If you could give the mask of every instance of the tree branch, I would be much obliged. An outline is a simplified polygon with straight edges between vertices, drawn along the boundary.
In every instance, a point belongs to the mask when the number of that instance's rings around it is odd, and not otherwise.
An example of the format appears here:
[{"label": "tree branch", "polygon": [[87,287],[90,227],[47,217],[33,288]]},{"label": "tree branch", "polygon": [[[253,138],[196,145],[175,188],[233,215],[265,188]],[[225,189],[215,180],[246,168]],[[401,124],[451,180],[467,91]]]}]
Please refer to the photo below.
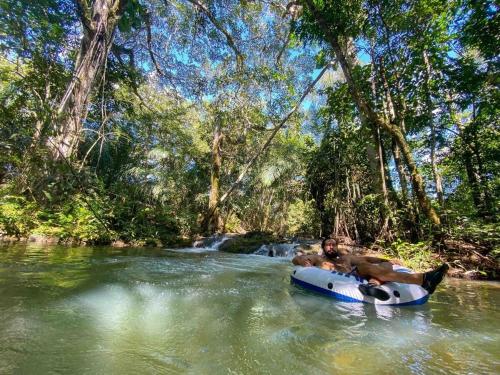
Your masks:
[{"label": "tree branch", "polygon": [[165,74],[158,64],[158,63],[154,55],[152,48],[152,41],[151,22],[151,18],[150,13],[146,13],[145,17],[145,21],[147,37],[147,47],[149,54],[151,60],[157,72],[160,76],[165,76]]},{"label": "tree branch", "polygon": [[76,0],[77,10],[79,16],[82,23],[83,27],[89,31],[91,31],[92,30],[91,25],[91,13],[89,5],[87,0]]},{"label": "tree branch", "polygon": [[237,47],[231,35],[230,34],[215,17],[209,9],[201,1],[197,0],[186,0],[196,6],[199,10],[203,12],[211,22],[217,30],[219,30],[226,38],[227,43],[232,50],[234,51],[236,59],[237,66],[240,70],[242,67],[244,58],[242,54]]},{"label": "tree branch", "polygon": [[282,46],[276,58],[276,65],[278,65],[283,54],[291,39],[292,32],[293,31],[289,30],[285,41]]}]

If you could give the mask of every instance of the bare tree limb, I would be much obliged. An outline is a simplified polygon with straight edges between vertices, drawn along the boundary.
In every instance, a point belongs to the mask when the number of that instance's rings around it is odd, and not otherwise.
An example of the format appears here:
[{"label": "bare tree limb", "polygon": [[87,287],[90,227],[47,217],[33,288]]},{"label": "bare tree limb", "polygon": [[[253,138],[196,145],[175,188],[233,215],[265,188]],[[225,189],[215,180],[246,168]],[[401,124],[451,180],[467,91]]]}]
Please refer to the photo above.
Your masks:
[{"label": "bare tree limb", "polygon": [[152,49],[152,41],[151,22],[151,18],[150,13],[146,13],[145,20],[147,39],[147,47],[149,54],[151,60],[157,72],[160,76],[165,76],[165,74],[158,64]]},{"label": "bare tree limb", "polygon": [[111,47],[111,51],[121,65],[126,66],[126,65],[121,56],[121,55],[125,55],[129,57],[129,64],[128,64],[131,68],[135,69],[135,61],[134,52],[131,48],[127,48],[121,45],[116,45],[118,44],[113,43]]},{"label": "bare tree limb", "polygon": [[278,65],[283,54],[291,39],[292,32],[293,31],[289,30],[285,41],[282,46],[276,58],[276,64]]},{"label": "bare tree limb", "polygon": [[226,38],[227,43],[232,50],[234,51],[236,59],[237,67],[242,68],[244,58],[242,54],[237,47],[232,36],[215,17],[212,12],[208,9],[206,5],[201,2],[201,0],[186,0],[196,6],[197,8],[205,14],[217,30],[219,30]]}]

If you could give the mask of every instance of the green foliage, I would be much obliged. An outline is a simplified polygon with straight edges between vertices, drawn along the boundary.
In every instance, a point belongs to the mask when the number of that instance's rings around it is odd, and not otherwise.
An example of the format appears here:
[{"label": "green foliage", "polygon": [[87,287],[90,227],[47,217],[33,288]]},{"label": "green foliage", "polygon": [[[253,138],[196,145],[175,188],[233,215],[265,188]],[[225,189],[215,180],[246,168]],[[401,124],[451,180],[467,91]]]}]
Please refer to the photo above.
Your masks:
[{"label": "green foliage", "polygon": [[363,9],[363,2],[358,0],[346,2],[341,0],[330,0],[326,1],[320,0],[311,1],[314,5],[314,11],[304,4],[303,14],[299,21],[294,24],[294,30],[303,40],[315,40],[322,41],[329,38],[325,34],[323,29],[318,24],[318,19],[321,19],[321,23],[326,24],[331,35],[342,37],[347,36],[357,36],[361,31],[366,18],[366,14]]},{"label": "green foliage", "polygon": [[397,241],[392,242],[390,246],[386,251],[386,252],[390,257],[399,259],[403,261],[404,265],[413,270],[419,272],[424,271],[430,268],[434,268],[437,264],[436,260],[432,256],[433,252],[429,242],[420,242],[413,244],[400,239],[395,240]]},{"label": "green foliage", "polygon": [[486,58],[498,59],[500,53],[498,41],[497,37],[500,31],[500,25],[499,6],[495,1],[489,0],[476,1],[472,0],[464,1],[467,10],[469,11],[464,25],[464,32],[461,36],[463,42],[468,45],[478,48]]},{"label": "green foliage", "polygon": [[235,213],[231,212],[230,212],[228,216],[224,218],[224,228],[225,232],[233,233],[237,233],[242,231],[243,230],[241,221]]},{"label": "green foliage", "polygon": [[[55,228],[59,227],[61,231],[57,236],[63,238],[73,238],[81,241],[94,243],[101,242],[108,242],[116,235],[107,229],[106,216],[107,207],[99,196],[93,195],[88,195],[85,197],[81,194],[76,194],[69,199],[65,201],[58,211],[48,217],[53,216],[56,222],[51,225],[50,220],[44,220],[42,225],[34,230],[34,233],[47,234]],[[41,217],[43,213],[38,216]]]},{"label": "green foliage", "polygon": [[97,197],[84,197],[79,193],[65,200],[61,206],[49,206],[43,207],[21,196],[5,195],[0,199],[0,232],[8,236],[27,237],[32,234],[36,234],[53,237],[57,237],[62,241],[71,240],[71,241],[95,243],[100,242],[108,242],[113,238],[113,234],[107,230],[103,221],[104,203]]},{"label": "green foliage", "polygon": [[500,225],[498,221],[491,223],[486,223],[482,220],[472,219],[465,217],[456,218],[455,225],[451,227],[450,235],[454,238],[461,239],[465,241],[481,245],[496,253],[497,257],[500,249]]},{"label": "green foliage", "polygon": [[128,0],[125,5],[123,12],[123,14],[118,23],[118,27],[121,32],[126,33],[131,31],[134,29],[139,30],[144,21],[144,17],[148,17],[147,12],[144,7],[140,4],[139,0]]},{"label": "green foliage", "polygon": [[320,233],[320,224],[319,215],[314,204],[313,200],[304,201],[299,199],[289,205],[288,210],[287,225],[288,229],[287,230],[288,234],[293,236],[298,235],[305,235]]},{"label": "green foliage", "polygon": [[30,234],[37,223],[35,214],[36,212],[36,204],[27,201],[23,196],[5,195],[0,198],[0,234],[5,234],[10,236],[25,237]]},{"label": "green foliage", "polygon": [[127,242],[138,242],[150,239],[157,239],[163,242],[168,243],[180,234],[178,221],[178,217],[167,207],[154,204],[154,202],[148,202],[140,199],[140,191],[128,191],[123,188],[122,192],[116,191],[116,199],[113,203],[110,215],[112,228],[119,234],[119,238]]},{"label": "green foliage", "polygon": [[[70,163],[54,161],[47,148],[58,125],[55,111],[74,72],[82,27],[74,1],[0,1],[0,92],[0,230],[18,237],[35,233],[88,242],[103,242],[118,239],[141,244],[168,243],[197,234],[200,218],[207,209],[212,163],[211,147],[216,129],[222,132],[220,194],[231,185],[247,162],[265,141],[271,130],[295,103],[314,70],[333,60],[332,37],[355,63],[351,75],[364,99],[384,118],[392,117],[390,103],[396,113],[391,122],[404,130],[432,198],[436,189],[430,158],[433,146],[443,180],[445,204],[432,203],[445,216],[449,232],[470,241],[482,241],[495,248],[499,204],[498,63],[498,6],[490,1],[332,1],[312,0],[314,10],[301,1],[302,10],[295,15],[291,34],[281,8],[261,2],[207,2],[207,11],[187,3],[127,1],[102,75],[89,98],[88,115],[80,135],[79,149]],[[394,252],[415,261],[416,268],[427,262],[427,246],[403,242],[422,238],[428,224],[420,215],[411,186],[406,197],[394,161],[393,139],[383,130],[379,135],[383,152],[389,203],[382,195],[373,128],[361,115],[339,70],[320,80],[318,95],[308,97],[304,111],[293,115],[220,211],[226,231],[258,230],[282,234],[329,234],[334,230],[362,242],[374,241],[383,232],[402,239],[394,245]],[[243,56],[244,64],[236,65],[236,54]],[[151,40],[144,26],[150,26]]]},{"label": "green foliage", "polygon": [[374,239],[380,229],[381,223],[381,203],[378,195],[373,193],[377,190],[367,157],[367,143],[364,138],[363,131],[356,122],[354,107],[350,99],[346,84],[339,84],[328,90],[328,106],[323,108],[320,120],[324,123],[323,138],[318,149],[311,153],[309,164],[306,176],[321,219],[323,234],[330,234],[335,227],[341,230],[336,233],[354,237],[358,233],[363,241]]},{"label": "green foliage", "polygon": [[383,197],[379,194],[366,194],[354,203],[354,214],[356,218],[356,226],[362,242],[370,242],[375,239],[380,231],[381,225],[381,218],[388,216],[390,213],[388,209],[384,204]]}]

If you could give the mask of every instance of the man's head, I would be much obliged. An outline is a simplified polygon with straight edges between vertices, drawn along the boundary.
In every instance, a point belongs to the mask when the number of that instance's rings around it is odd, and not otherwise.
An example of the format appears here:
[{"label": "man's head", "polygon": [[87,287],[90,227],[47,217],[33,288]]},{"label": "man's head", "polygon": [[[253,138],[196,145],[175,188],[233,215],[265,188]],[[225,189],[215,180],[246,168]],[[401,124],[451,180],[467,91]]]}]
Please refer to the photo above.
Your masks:
[{"label": "man's head", "polygon": [[322,242],[321,246],[322,246],[324,256],[330,260],[334,260],[338,258],[340,254],[339,255],[338,248],[338,242],[336,239],[330,238],[325,238]]}]

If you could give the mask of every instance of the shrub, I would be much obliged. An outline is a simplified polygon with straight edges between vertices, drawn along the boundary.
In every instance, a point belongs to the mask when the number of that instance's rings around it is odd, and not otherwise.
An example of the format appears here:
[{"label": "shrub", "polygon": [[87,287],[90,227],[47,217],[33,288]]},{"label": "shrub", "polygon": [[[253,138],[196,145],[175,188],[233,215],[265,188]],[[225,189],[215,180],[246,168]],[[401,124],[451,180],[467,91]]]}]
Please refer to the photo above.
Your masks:
[{"label": "shrub", "polygon": [[34,202],[28,202],[23,196],[10,195],[6,195],[0,198],[0,234],[4,234],[12,236],[21,237],[26,237],[37,224],[36,217],[37,206]]},{"label": "shrub", "polygon": [[409,243],[397,238],[386,251],[391,257],[401,259],[406,266],[411,269],[416,271],[420,271],[432,268],[437,265],[432,256],[432,250],[429,242],[419,242],[415,244]]}]

